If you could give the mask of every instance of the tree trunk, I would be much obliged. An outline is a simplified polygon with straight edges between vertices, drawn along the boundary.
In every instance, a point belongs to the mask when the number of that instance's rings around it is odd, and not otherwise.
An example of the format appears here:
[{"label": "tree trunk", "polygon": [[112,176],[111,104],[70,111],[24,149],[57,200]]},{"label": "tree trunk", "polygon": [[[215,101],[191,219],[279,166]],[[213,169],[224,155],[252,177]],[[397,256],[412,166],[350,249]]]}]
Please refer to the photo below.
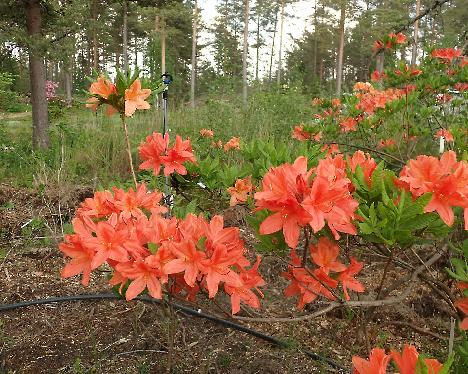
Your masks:
[{"label": "tree trunk", "polygon": [[278,65],[277,80],[278,87],[281,83],[281,79],[282,61],[282,46],[284,19],[284,0],[281,0],[281,5],[280,22],[280,26],[279,47]]},{"label": "tree trunk", "polygon": [[346,12],[346,1],[342,0],[341,3],[340,15],[339,32],[339,40],[338,59],[337,63],[336,82],[336,94],[338,97],[341,96],[342,81],[343,67],[344,43],[345,29],[344,31]]},{"label": "tree trunk", "polygon": [[97,30],[97,8],[96,10],[97,5],[96,0],[93,0],[92,5],[92,14],[93,26],[92,30],[93,36],[92,34],[93,42],[93,69],[96,71],[100,70],[99,69],[99,58],[98,51]]},{"label": "tree trunk", "polygon": [[268,79],[269,84],[271,84],[272,74],[272,70],[274,54],[275,46],[275,41],[277,28],[278,18],[278,12],[276,12],[275,15],[274,29],[273,32],[272,45],[270,55],[269,77],[269,81]]},{"label": "tree trunk", "polygon": [[45,91],[45,73],[44,60],[36,46],[41,44],[39,40],[43,38],[41,34],[42,20],[40,0],[29,0],[26,4],[26,23],[28,34],[32,40],[29,46],[29,66],[31,91],[32,113],[33,129],[32,142],[34,149],[48,149],[50,144],[48,132],[48,109]]},{"label": "tree trunk", "polygon": [[256,63],[255,80],[258,81],[259,75],[259,61],[260,41],[260,14],[258,8],[258,4],[257,6],[257,22],[256,41]]},{"label": "tree trunk", "polygon": [[248,101],[248,94],[247,90],[248,86],[247,77],[247,69],[248,47],[248,41],[249,9],[249,0],[245,0],[244,11],[244,24],[243,47],[243,89],[242,93],[243,103],[246,108]]},{"label": "tree trunk", "polygon": [[314,75],[316,78],[317,68],[317,61],[318,41],[318,31],[317,8],[317,1],[319,0],[315,0],[314,11],[314,58],[313,69]]},{"label": "tree trunk", "polygon": [[127,0],[123,0],[123,28],[122,32],[123,42],[123,60],[124,70],[127,71],[129,67],[128,62],[128,36],[127,17],[128,9],[127,5]]},{"label": "tree trunk", "polygon": [[382,50],[376,57],[376,70],[380,73],[382,73],[384,68],[384,53]]},{"label": "tree trunk", "polygon": [[191,65],[191,82],[190,97],[191,107],[194,108],[195,106],[195,87],[196,83],[197,51],[197,33],[198,9],[197,0],[195,0],[194,7],[193,17],[192,36],[192,42]]},{"label": "tree trunk", "polygon": [[[411,65],[414,67],[416,65],[417,53],[418,35],[419,29],[419,20],[417,20],[414,24],[414,38],[413,43],[412,54]],[[419,16],[420,12],[420,0],[417,0],[416,7],[416,17]]]}]

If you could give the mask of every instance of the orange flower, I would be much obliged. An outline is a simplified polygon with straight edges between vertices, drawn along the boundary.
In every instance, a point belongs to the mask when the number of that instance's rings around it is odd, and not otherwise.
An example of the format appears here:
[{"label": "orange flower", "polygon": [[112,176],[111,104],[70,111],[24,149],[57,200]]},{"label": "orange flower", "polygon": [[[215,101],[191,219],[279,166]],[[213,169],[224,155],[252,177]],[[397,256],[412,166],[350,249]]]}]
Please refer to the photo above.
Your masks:
[{"label": "orange flower", "polygon": [[89,92],[94,95],[97,95],[105,99],[108,99],[110,95],[114,94],[116,93],[116,89],[115,85],[107,80],[102,75],[98,78],[97,82],[93,82],[90,87]]},{"label": "orange flower", "polygon": [[151,89],[141,89],[141,83],[139,79],[136,79],[129,88],[125,90],[125,116],[132,116],[137,109],[150,109],[150,104],[144,100],[151,94]]},{"label": "orange flower", "polygon": [[352,157],[347,156],[347,163],[353,174],[356,170],[357,166],[360,166],[363,172],[366,182],[370,187],[371,183],[371,178],[374,171],[377,166],[377,164],[373,158],[367,153],[367,154],[359,150],[354,153]]},{"label": "orange flower", "polygon": [[331,241],[326,237],[321,237],[316,246],[312,244],[309,248],[313,262],[323,270],[327,275],[330,271],[337,272],[341,272],[346,270],[346,266],[337,260],[339,253],[339,248],[337,244]]},{"label": "orange flower", "polygon": [[432,51],[431,55],[433,58],[437,58],[441,60],[445,63],[451,63],[454,58],[459,58],[462,54],[462,50],[460,49],[447,48],[443,48],[441,49],[436,49]]},{"label": "orange flower", "polygon": [[[391,356],[395,363],[398,369],[400,374],[414,374],[415,372],[419,354],[414,346],[409,345],[405,345],[401,354],[395,350],[391,350]],[[424,362],[429,370],[428,373],[431,374],[437,374],[442,366],[436,359],[431,359],[425,358]]]},{"label": "orange flower", "polygon": [[240,138],[238,137],[232,137],[224,146],[224,150],[227,151],[231,150],[232,149],[236,150],[240,150]]},{"label": "orange flower", "polygon": [[436,139],[440,139],[438,138],[442,137],[448,142],[453,142],[454,140],[454,138],[452,134],[449,130],[445,129],[441,129],[435,134],[434,138]]},{"label": "orange flower", "polygon": [[312,103],[311,101],[312,106],[318,106],[322,104],[323,103],[323,99],[317,98],[312,99]]},{"label": "orange flower", "polygon": [[300,141],[305,141],[310,139],[312,135],[312,134],[304,130],[304,126],[302,125],[298,125],[294,127],[292,134],[292,138],[296,139]]},{"label": "orange flower", "polygon": [[465,211],[465,230],[468,230],[468,163],[464,161],[457,162],[455,153],[452,151],[447,151],[441,156],[440,160],[432,156],[420,155],[414,160],[410,160],[408,166],[404,168],[400,174],[399,180],[411,192],[414,197],[418,197],[428,192],[432,193],[432,198],[428,205],[424,208],[424,212],[432,212],[436,211],[444,222],[449,226],[453,225],[454,221],[454,214],[452,208],[454,206],[462,207]]},{"label": "orange flower", "polygon": [[378,145],[379,148],[387,148],[392,147],[396,145],[396,141],[393,139],[381,139]]},{"label": "orange flower", "polygon": [[337,107],[341,105],[341,100],[337,98],[335,98],[331,100],[331,104],[333,107]]},{"label": "orange flower", "polygon": [[391,357],[385,353],[385,350],[378,348],[374,348],[371,352],[368,360],[362,359],[361,357],[355,356],[352,357],[352,361],[354,368],[354,374],[386,374],[386,367],[387,367]]},{"label": "orange flower", "polygon": [[229,187],[227,190],[231,197],[230,202],[230,206],[234,206],[241,202],[246,202],[249,193],[252,192],[253,188],[251,181],[251,176],[241,179],[237,179],[235,183],[234,187]]},{"label": "orange flower", "polygon": [[336,144],[329,144],[331,145],[325,144],[321,149],[322,152],[327,152],[327,156],[335,154],[341,153],[341,152],[338,145]]},{"label": "orange flower", "polygon": [[214,136],[214,132],[212,130],[206,129],[201,129],[200,131],[200,135],[203,137],[208,137],[212,138]]},{"label": "orange flower", "polygon": [[387,77],[387,74],[384,72],[380,73],[380,72],[376,70],[374,71],[373,71],[371,75],[371,79],[373,82],[381,80]]},{"label": "orange flower", "polygon": [[354,91],[369,91],[373,88],[371,84],[372,83],[366,82],[356,82],[353,88]]},{"label": "orange flower", "polygon": [[353,118],[350,117],[345,119],[341,122],[339,124],[340,127],[342,132],[357,131],[356,125],[357,127],[357,121]]}]

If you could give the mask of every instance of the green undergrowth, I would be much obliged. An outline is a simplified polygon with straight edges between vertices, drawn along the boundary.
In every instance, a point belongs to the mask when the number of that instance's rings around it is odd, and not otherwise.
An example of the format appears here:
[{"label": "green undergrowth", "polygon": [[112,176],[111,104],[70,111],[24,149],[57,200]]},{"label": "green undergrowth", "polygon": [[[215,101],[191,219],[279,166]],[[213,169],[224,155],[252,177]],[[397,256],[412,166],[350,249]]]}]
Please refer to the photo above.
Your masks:
[{"label": "green undergrowth", "polygon": [[[129,170],[123,134],[118,116],[108,117],[101,111],[95,114],[80,105],[64,110],[61,116],[51,119],[50,133],[51,145],[49,151],[33,151],[31,144],[31,116],[26,116],[15,119],[0,119],[0,181],[19,186],[49,185],[68,183],[107,187],[113,183],[122,184],[129,180]],[[290,143],[291,126],[313,113],[307,96],[292,92],[257,92],[252,95],[247,109],[243,108],[239,97],[207,97],[195,108],[184,106],[169,109],[169,125],[173,139],[176,133],[194,140],[199,137],[199,130],[203,128],[212,129],[215,133],[214,139],[225,142],[234,136],[239,136],[242,143],[260,139],[274,139],[279,142]],[[137,147],[146,136],[155,131],[162,132],[162,110],[154,107],[148,111],[138,111],[128,122],[129,131],[135,163],[137,163]]]}]

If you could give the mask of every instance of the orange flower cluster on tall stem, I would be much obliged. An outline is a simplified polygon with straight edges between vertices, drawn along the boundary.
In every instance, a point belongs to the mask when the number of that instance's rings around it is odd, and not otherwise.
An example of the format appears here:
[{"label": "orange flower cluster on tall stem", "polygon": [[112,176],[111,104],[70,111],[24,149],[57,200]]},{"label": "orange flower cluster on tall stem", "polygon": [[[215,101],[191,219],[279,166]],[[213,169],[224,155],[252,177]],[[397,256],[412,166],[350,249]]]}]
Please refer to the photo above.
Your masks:
[{"label": "orange flower cluster on tall stem", "polygon": [[[414,374],[416,370],[419,354],[414,346],[409,345],[405,345],[401,354],[395,350],[391,350],[391,354],[387,355],[384,349],[378,348],[372,349],[368,360],[362,358],[358,356],[353,356],[352,360],[354,368],[353,374],[387,374],[387,367],[391,360],[394,362],[400,374]],[[424,358],[423,362],[427,369],[427,374],[438,374],[443,365],[437,359]]]},{"label": "orange flower cluster on tall stem", "polygon": [[443,154],[440,159],[432,156],[420,155],[415,159],[409,161],[407,166],[402,169],[398,182],[399,185],[411,192],[414,197],[418,197],[426,193],[431,193],[432,197],[429,203],[424,209],[425,212],[432,212],[436,211],[444,222],[449,226],[453,225],[454,221],[454,214],[452,207],[458,206],[464,209],[465,225],[465,230],[468,230],[468,164],[465,160],[457,162],[456,155],[454,151],[448,151]]},{"label": "orange flower cluster on tall stem", "polygon": [[192,150],[190,139],[184,140],[177,134],[173,147],[169,147],[169,135],[167,132],[164,136],[160,133],[154,132],[154,133],[146,137],[146,141],[141,143],[138,149],[140,157],[143,161],[139,168],[142,170],[153,170],[154,175],[158,175],[162,166],[164,166],[164,175],[167,176],[175,172],[181,175],[186,175],[187,171],[184,165],[185,162],[195,163],[196,160]]},{"label": "orange flower cluster on tall stem", "polygon": [[254,293],[258,287],[266,284],[258,272],[260,257],[249,270],[250,262],[245,256],[246,250],[240,237],[238,228],[224,228],[222,216],[215,216],[209,221],[202,216],[188,215],[185,219],[165,218],[160,215],[167,210],[159,204],[162,196],[159,192],[148,193],[144,185],[139,185],[136,191],[127,191],[119,190],[99,192],[92,198],[87,199],[77,212],[77,216],[73,221],[74,234],[68,235],[60,246],[60,250],[71,259],[62,270],[62,277],[69,277],[83,273],[82,284],[88,285],[92,271],[106,263],[114,270],[110,285],[120,285],[120,292],[128,285],[125,295],[127,301],[135,298],[146,289],[152,297],[161,299],[165,284],[171,294],[178,294],[189,299],[193,300],[198,292],[205,289],[211,299],[217,294],[221,285],[231,298],[233,314],[239,312],[241,301],[257,309],[260,305],[257,294],[261,296],[261,292]]},{"label": "orange flower cluster on tall stem", "polygon": [[[464,314],[464,318],[459,325],[460,329],[464,330],[468,330],[468,297],[463,297],[455,302],[454,305]],[[458,285],[459,289],[466,294],[466,290],[468,290],[468,283],[466,282],[459,282]]]},{"label": "orange flower cluster on tall stem", "polygon": [[434,136],[434,138],[438,139],[441,137],[442,137],[448,142],[453,142],[454,140],[453,134],[448,130],[446,129],[440,129]]}]

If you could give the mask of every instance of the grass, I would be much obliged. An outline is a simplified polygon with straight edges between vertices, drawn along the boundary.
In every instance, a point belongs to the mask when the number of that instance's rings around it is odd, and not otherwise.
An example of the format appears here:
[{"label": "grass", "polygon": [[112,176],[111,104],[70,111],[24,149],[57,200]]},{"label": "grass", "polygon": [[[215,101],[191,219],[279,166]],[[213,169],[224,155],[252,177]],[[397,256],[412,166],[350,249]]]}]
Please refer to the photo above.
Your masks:
[{"label": "grass", "polygon": [[[43,152],[33,151],[31,145],[31,120],[29,116],[0,120],[0,180],[20,186],[35,186],[65,183],[82,184],[96,186],[107,186],[113,183],[124,183],[130,178],[120,122],[117,116],[108,119],[100,110],[96,115],[82,107],[63,109],[62,115],[51,121],[50,131],[51,147],[49,151]],[[201,128],[208,128],[213,130],[217,139],[227,140],[234,136],[240,136],[242,140],[279,138],[288,139],[292,126],[311,113],[308,103],[309,98],[298,93],[263,92],[259,91],[253,94],[248,108],[243,109],[239,97],[223,98],[208,98],[196,108],[182,107],[169,109],[169,125],[172,134],[178,133],[185,137],[196,138]],[[155,131],[162,131],[162,110],[154,108],[148,111],[139,111],[128,122],[132,151],[136,159],[138,145],[146,136]]]}]

